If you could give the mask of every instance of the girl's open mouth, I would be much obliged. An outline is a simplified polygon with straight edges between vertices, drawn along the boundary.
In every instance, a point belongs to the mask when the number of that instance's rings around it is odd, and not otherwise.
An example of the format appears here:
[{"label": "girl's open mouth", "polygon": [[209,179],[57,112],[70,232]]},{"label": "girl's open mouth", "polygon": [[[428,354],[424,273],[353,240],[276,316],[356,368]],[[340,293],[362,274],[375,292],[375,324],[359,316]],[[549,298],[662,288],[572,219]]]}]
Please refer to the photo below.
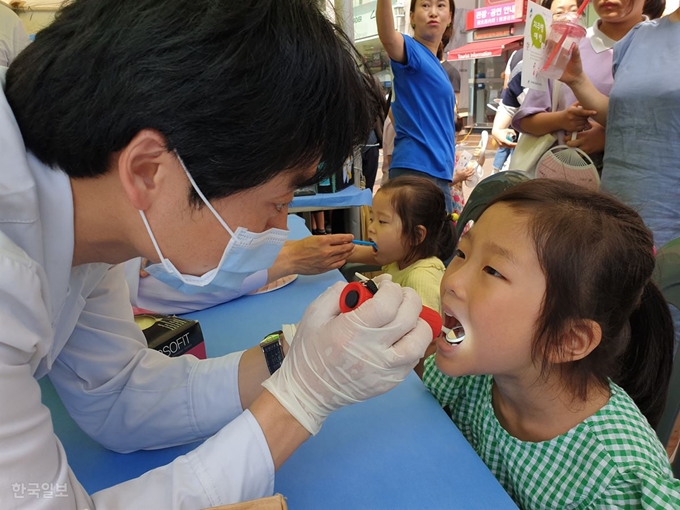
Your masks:
[{"label": "girl's open mouth", "polygon": [[373,239],[369,237],[369,241],[373,243],[372,250],[373,248],[373,253],[376,253],[378,250],[378,246],[376,242]]},{"label": "girl's open mouth", "polygon": [[441,331],[445,334],[444,339],[449,345],[458,345],[464,341],[465,337],[465,332],[463,327],[458,320],[454,317],[445,313],[444,316],[444,324]]}]

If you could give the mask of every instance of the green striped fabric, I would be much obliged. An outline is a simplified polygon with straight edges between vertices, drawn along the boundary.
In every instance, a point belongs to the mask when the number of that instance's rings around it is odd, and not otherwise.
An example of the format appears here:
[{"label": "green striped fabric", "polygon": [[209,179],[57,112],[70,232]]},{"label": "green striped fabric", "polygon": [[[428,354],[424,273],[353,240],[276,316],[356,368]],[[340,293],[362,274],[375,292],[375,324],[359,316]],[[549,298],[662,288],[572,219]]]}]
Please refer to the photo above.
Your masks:
[{"label": "green striped fabric", "polygon": [[616,384],[610,382],[611,398],[601,410],[563,435],[547,441],[537,443],[521,441],[508,434],[498,421],[493,410],[491,393],[493,378],[488,376],[449,377],[439,372],[432,356],[426,360],[423,382],[449,414],[457,426],[518,506],[526,510],[607,509],[680,509],[680,480],[674,479],[666,454],[655,433],[630,397]]}]

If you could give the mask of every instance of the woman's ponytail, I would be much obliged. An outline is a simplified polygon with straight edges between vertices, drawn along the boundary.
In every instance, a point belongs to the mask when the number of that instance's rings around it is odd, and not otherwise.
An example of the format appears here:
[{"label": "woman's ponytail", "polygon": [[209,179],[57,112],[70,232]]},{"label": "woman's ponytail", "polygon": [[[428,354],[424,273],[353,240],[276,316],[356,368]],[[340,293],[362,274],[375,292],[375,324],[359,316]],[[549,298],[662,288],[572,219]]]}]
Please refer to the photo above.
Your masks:
[{"label": "woman's ponytail", "polygon": [[618,376],[613,379],[630,395],[652,426],[656,427],[664,410],[673,362],[674,334],[673,320],[667,303],[657,285],[651,279],[644,289],[639,306],[630,317],[630,341],[620,360]]},{"label": "woman's ponytail", "polygon": [[437,50],[437,57],[440,61],[444,59],[444,51],[446,47],[449,43],[451,39],[453,32],[453,18],[451,23],[447,26],[442,36],[439,46]]},{"label": "woman's ponytail", "polygon": [[[436,56],[440,61],[444,60],[444,52],[446,47],[449,43],[453,35],[454,26],[455,10],[455,0],[449,0],[449,5],[451,16],[450,22],[446,27],[439,45]],[[411,13],[414,9],[414,1],[412,1],[411,6]]]}]

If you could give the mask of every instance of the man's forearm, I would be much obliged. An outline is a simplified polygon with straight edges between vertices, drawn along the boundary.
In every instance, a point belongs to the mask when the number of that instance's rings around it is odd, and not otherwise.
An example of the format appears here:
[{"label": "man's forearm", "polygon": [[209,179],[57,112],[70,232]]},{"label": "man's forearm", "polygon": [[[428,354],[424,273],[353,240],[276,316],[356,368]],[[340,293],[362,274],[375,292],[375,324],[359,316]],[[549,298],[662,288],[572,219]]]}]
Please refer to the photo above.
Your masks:
[{"label": "man's forearm", "polygon": [[276,470],[280,467],[300,445],[310,437],[310,433],[289,413],[269,391],[263,389],[260,395],[252,404],[249,409],[259,424],[265,436]]}]

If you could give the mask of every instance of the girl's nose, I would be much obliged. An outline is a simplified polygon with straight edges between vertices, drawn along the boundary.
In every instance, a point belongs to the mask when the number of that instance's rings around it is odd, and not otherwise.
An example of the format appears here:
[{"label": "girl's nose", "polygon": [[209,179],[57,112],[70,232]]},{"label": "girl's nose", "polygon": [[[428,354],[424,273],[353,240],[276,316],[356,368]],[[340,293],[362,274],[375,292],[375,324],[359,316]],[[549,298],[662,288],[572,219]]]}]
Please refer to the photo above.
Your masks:
[{"label": "girl's nose", "polygon": [[442,296],[445,294],[451,294],[460,299],[464,299],[466,294],[467,282],[469,278],[469,271],[466,270],[464,261],[454,259],[448,267],[441,284]]}]

